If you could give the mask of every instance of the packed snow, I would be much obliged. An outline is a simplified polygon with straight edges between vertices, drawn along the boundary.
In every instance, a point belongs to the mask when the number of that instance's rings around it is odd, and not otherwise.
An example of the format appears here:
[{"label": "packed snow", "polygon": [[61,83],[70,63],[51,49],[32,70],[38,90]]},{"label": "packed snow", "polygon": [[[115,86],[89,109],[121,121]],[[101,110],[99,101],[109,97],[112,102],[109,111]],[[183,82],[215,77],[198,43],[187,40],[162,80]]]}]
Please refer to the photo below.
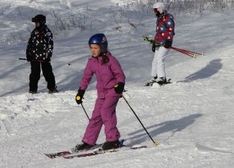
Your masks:
[{"label": "packed snow", "polygon": [[[171,50],[167,57],[166,62],[167,77],[172,79],[172,84],[162,86],[144,87],[145,82],[150,79],[151,64],[153,57],[150,44],[142,40],[142,35],[154,36],[156,18],[146,6],[136,10],[141,4],[147,1],[107,0],[92,1],[88,0],[26,0],[1,0],[0,5],[0,68],[1,72],[0,79],[0,148],[0,168],[76,168],[80,167],[111,168],[144,168],[166,167],[171,168],[203,168],[229,168],[233,166],[234,149],[233,145],[234,139],[234,117],[233,113],[234,83],[234,51],[233,42],[234,14],[233,10],[225,10],[221,12],[206,11],[202,14],[175,14],[176,32],[173,46],[203,53],[204,55],[193,59],[181,53]],[[147,145],[147,148],[133,151],[129,150],[83,158],[76,158],[69,160],[61,158],[49,159],[43,153],[51,153],[70,149],[80,142],[88,122],[87,118],[83,110],[74,100],[85,65],[90,55],[87,42],[90,36],[100,32],[105,33],[109,43],[109,49],[115,57],[119,60],[127,78],[124,96],[142,122],[154,141],[158,142],[159,146],[154,146],[152,141],[124,100],[120,99],[117,107],[118,125],[121,135],[121,139],[125,139],[125,144],[130,146],[137,145]],[[40,13],[45,14],[47,18],[47,25],[54,33],[55,46],[52,61],[53,68],[59,93],[49,95],[43,75],[39,82],[39,93],[34,95],[28,93],[28,78],[30,71],[29,62],[18,59],[25,57],[25,51],[30,32],[34,27],[31,18]],[[96,97],[95,82],[94,78],[85,94],[84,106],[89,116],[92,112]],[[106,139],[102,130],[97,143],[102,143]],[[72,24],[72,18],[77,20]]]}]

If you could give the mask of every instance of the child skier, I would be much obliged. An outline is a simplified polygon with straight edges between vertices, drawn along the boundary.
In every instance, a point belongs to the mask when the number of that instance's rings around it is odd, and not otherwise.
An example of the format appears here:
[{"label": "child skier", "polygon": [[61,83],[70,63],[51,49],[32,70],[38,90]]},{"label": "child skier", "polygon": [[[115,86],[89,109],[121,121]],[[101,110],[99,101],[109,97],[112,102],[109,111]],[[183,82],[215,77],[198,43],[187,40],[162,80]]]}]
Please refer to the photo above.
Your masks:
[{"label": "child skier", "polygon": [[50,63],[53,51],[53,35],[49,28],[47,27],[46,22],[46,17],[43,15],[39,14],[32,18],[32,22],[35,22],[35,28],[32,32],[27,44],[26,55],[27,61],[31,63],[31,73],[29,77],[29,93],[33,94],[37,93],[38,87],[38,82],[40,78],[40,74],[41,70],[42,69],[44,77],[47,82],[47,87],[49,91],[49,93],[56,93],[59,91],[56,89],[55,78],[52,69],[51,63]]},{"label": "child skier", "polygon": [[82,140],[83,144],[79,144],[72,150],[75,151],[85,150],[89,149],[95,145],[99,135],[102,125],[104,125],[104,130],[106,137],[106,142],[102,145],[102,149],[105,150],[117,148],[119,147],[119,142],[120,134],[117,128],[116,107],[119,99],[124,89],[125,81],[125,76],[121,67],[118,61],[111,54],[108,50],[108,43],[105,34],[95,34],[90,38],[88,42],[92,56],[88,61],[83,74],[78,92],[76,96],[76,100],[77,104],[81,104],[85,92],[94,74],[96,75],[97,82],[96,86],[97,92],[97,97],[95,106],[90,120]]},{"label": "child skier", "polygon": [[152,51],[156,53],[154,53],[154,58],[152,62],[152,66],[151,73],[152,79],[145,84],[145,86],[151,86],[154,84],[152,83],[157,83],[160,85],[166,84],[167,82],[166,78],[165,65],[164,60],[169,51],[169,49],[172,45],[173,41],[175,23],[172,15],[168,13],[163,2],[156,2],[153,6],[153,8],[155,15],[157,19],[156,26],[156,34],[154,40],[159,43],[157,44],[153,44],[152,47]]}]

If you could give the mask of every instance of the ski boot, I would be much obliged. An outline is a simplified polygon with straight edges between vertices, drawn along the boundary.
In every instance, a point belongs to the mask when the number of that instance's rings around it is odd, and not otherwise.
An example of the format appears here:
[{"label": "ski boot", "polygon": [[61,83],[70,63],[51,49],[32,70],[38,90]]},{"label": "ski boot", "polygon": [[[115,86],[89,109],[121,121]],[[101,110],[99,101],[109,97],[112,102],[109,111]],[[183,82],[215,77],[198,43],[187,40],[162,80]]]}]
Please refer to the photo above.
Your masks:
[{"label": "ski boot", "polygon": [[148,81],[145,85],[146,86],[152,86],[155,82],[156,84],[157,76],[154,77]]}]

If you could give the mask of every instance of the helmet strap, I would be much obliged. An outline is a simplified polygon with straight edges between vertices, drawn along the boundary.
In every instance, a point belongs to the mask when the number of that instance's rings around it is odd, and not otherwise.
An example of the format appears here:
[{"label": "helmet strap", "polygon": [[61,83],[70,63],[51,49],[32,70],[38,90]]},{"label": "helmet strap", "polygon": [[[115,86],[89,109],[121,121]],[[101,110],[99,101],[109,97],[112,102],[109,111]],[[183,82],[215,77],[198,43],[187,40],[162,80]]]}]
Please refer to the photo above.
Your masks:
[{"label": "helmet strap", "polygon": [[40,32],[45,28],[45,24],[40,24],[40,26],[38,27],[35,28]]}]

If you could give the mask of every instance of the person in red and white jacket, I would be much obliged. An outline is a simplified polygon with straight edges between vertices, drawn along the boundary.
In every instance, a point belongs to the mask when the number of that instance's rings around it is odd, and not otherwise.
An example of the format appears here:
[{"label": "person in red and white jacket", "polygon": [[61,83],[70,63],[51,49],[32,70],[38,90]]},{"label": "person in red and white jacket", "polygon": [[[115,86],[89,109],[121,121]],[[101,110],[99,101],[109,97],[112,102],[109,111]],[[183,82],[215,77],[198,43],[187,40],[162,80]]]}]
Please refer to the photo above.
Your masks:
[{"label": "person in red and white jacket", "polygon": [[156,34],[154,40],[158,43],[152,45],[152,50],[154,53],[154,58],[152,62],[152,66],[151,73],[152,79],[148,81],[145,85],[148,86],[152,86],[154,82],[155,83],[162,85],[167,83],[165,68],[165,64],[164,62],[165,58],[168,53],[171,46],[172,46],[174,33],[175,29],[175,24],[173,16],[169,13],[168,14],[164,3],[160,2],[156,2],[153,6],[153,8],[155,15],[157,19],[156,24]]}]

